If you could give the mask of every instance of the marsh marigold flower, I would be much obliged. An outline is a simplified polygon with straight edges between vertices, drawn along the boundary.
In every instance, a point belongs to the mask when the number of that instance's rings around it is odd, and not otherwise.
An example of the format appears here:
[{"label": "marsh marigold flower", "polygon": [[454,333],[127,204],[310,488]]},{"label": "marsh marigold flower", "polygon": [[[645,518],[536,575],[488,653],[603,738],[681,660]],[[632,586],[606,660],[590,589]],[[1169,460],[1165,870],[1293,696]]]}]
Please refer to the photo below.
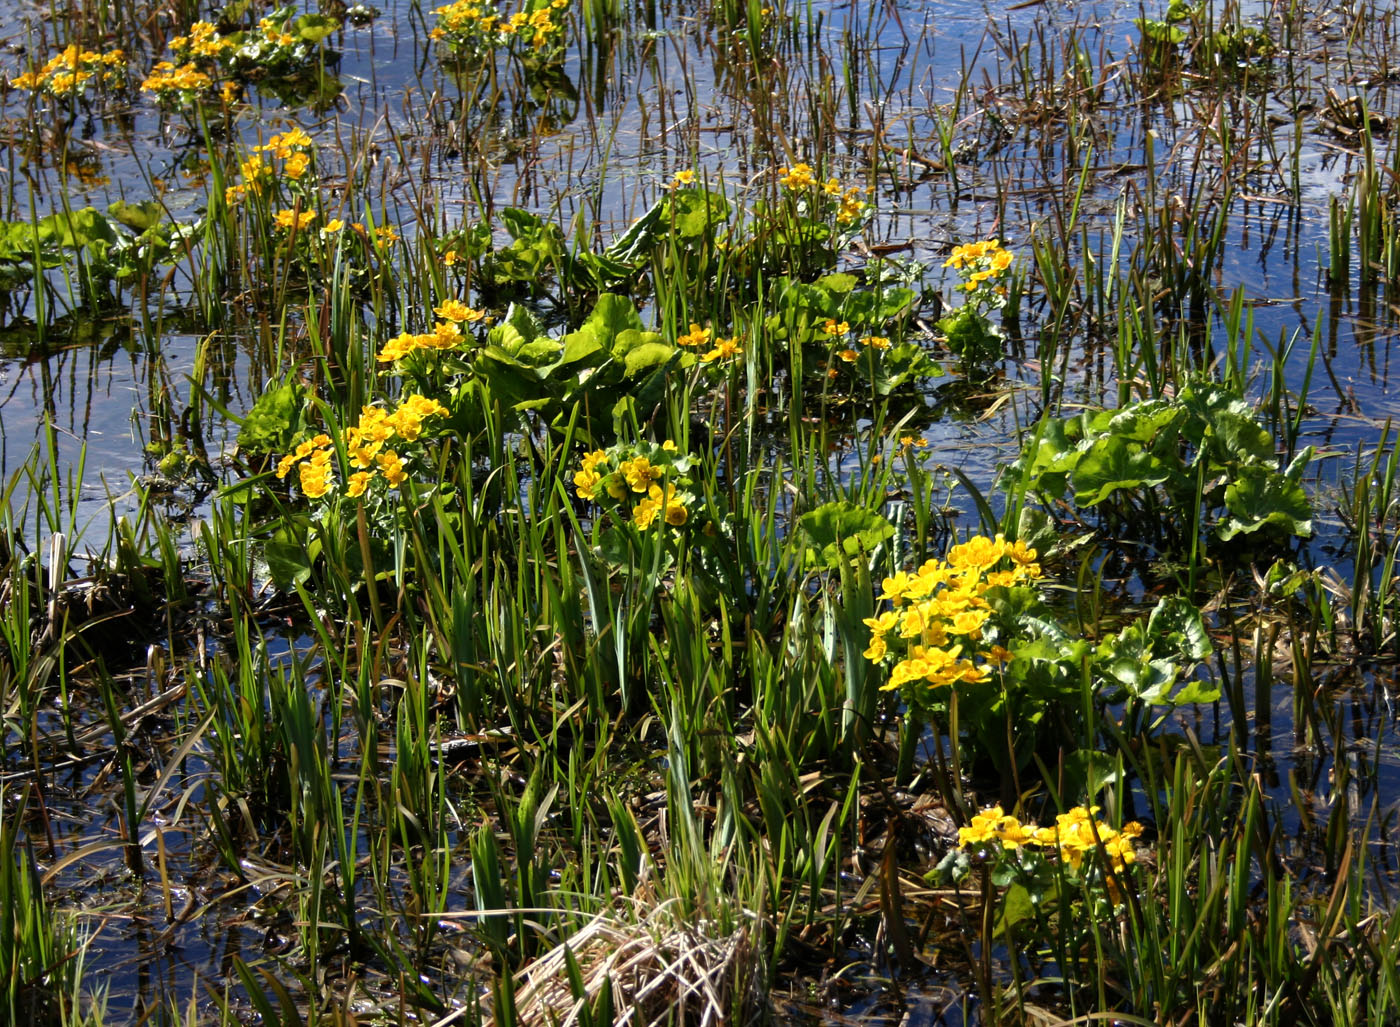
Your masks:
[{"label": "marsh marigold flower", "polygon": [[946,560],[930,560],[913,572],[901,570],[883,579],[879,599],[891,602],[893,608],[865,621],[872,635],[864,657],[878,664],[894,658],[885,689],[915,689],[914,697],[926,689],[938,689],[986,681],[994,668],[1004,666],[1013,656],[1006,648],[983,637],[992,612],[986,594],[989,589],[1032,581],[1041,574],[1035,551],[1020,543],[1007,543],[1001,535],[991,538],[977,536],[949,549]]}]

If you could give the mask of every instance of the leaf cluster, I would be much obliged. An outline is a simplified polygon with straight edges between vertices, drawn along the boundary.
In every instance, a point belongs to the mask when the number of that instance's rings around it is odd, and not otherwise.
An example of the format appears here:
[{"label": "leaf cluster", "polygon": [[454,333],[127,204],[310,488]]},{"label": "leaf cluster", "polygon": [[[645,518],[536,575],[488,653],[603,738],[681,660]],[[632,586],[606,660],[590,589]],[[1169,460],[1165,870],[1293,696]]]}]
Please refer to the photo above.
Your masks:
[{"label": "leaf cluster", "polygon": [[1044,422],[1003,477],[1004,488],[1023,488],[1052,509],[1068,494],[1081,514],[1091,510],[1105,530],[1152,540],[1173,549],[1185,548],[1200,526],[1208,525],[1222,542],[1241,536],[1279,537],[1311,535],[1311,506],[1300,480],[1311,459],[1311,449],[1304,450],[1288,466],[1280,466],[1272,438],[1247,403],[1220,384],[1197,380],[1185,384],[1175,396],[1147,400],[1116,410],[1088,411],[1072,417]]}]

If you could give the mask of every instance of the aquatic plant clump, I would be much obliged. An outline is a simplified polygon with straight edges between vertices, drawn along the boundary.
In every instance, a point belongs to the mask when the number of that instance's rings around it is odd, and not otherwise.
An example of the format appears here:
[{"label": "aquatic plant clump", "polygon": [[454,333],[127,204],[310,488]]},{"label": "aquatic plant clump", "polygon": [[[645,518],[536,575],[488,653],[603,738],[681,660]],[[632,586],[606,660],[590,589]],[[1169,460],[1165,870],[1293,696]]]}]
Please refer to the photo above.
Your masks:
[{"label": "aquatic plant clump", "polygon": [[564,29],[562,18],[567,14],[570,0],[531,0],[522,9],[504,16],[494,4],[475,0],[456,0],[434,10],[437,21],[429,36],[452,55],[459,58],[480,57],[493,52],[522,45],[536,58],[554,55],[562,50]]},{"label": "aquatic plant clump", "polygon": [[998,238],[957,245],[942,266],[954,269],[961,280],[956,290],[963,296],[963,303],[952,313],[940,319],[937,325],[950,351],[962,358],[966,367],[1002,357],[1002,331],[990,318],[993,312],[1004,308],[1007,304],[1015,254],[1002,247]]},{"label": "aquatic plant clump", "polygon": [[393,363],[405,360],[415,353],[422,351],[437,352],[460,349],[473,338],[463,332],[462,325],[490,323],[485,311],[471,307],[459,300],[448,300],[434,308],[434,312],[440,319],[430,332],[422,333],[405,332],[389,340],[376,355],[377,362]]},{"label": "aquatic plant clump", "polygon": [[[224,199],[229,206],[235,206],[250,197],[258,197],[278,192],[282,199],[297,196],[309,202],[314,195],[314,163],[314,144],[310,136],[298,125],[274,135],[264,144],[252,147],[249,155],[238,164],[238,181],[225,188]],[[282,193],[278,187],[284,187],[288,192]]]},{"label": "aquatic plant clump", "polygon": [[104,53],[81,49],[76,45],[70,45],[35,70],[17,75],[9,80],[12,87],[35,93],[42,93],[57,97],[70,97],[85,92],[89,86],[100,83],[110,86],[120,86],[126,83],[126,55],[119,49]]},{"label": "aquatic plant clump", "polygon": [[648,444],[623,444],[585,454],[572,480],[578,497],[601,507],[612,519],[644,531],[663,524],[674,529],[684,528],[690,520],[690,508],[696,502],[687,473],[691,461],[680,454],[674,442],[666,439],[659,447]]}]

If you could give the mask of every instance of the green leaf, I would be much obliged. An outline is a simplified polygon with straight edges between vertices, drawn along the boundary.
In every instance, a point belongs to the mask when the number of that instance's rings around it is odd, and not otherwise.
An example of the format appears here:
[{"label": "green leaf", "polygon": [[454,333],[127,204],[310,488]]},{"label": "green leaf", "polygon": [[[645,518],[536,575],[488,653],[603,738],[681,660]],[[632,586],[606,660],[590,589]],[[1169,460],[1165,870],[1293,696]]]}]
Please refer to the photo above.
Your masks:
[{"label": "green leaf", "polygon": [[640,331],[643,324],[630,298],[610,293],[603,293],[598,298],[592,311],[582,327],[593,331],[599,344],[607,348],[612,348],[613,342],[619,334],[630,329]]},{"label": "green leaf", "polygon": [[[663,365],[669,361],[676,351],[674,347],[662,341],[643,342],[629,347],[624,356],[624,366],[627,377],[632,378],[649,369]],[[639,335],[655,333],[636,333]]]},{"label": "green leaf", "polygon": [[808,555],[819,564],[834,570],[841,566],[843,552],[848,559],[872,550],[895,533],[895,527],[880,514],[844,501],[834,501],[825,504],[799,517],[799,526],[817,548],[817,553]]},{"label": "green leaf", "polygon": [[834,295],[841,296],[850,293],[857,286],[857,280],[855,276],[849,273],[832,273],[819,278],[815,284],[819,287]]},{"label": "green leaf", "polygon": [[1079,749],[1067,754],[1064,761],[1063,780],[1060,786],[1061,794],[1083,795],[1092,800],[1102,788],[1117,783],[1120,778],[1117,760],[1109,753],[1091,749]]},{"label": "green leaf", "polygon": [[52,240],[61,246],[70,249],[85,248],[100,255],[105,254],[108,247],[119,238],[106,217],[91,206],[68,212],[61,212],[50,215],[40,220],[37,225],[40,240]]},{"label": "green leaf", "polygon": [[118,199],[109,205],[108,212],[120,223],[137,232],[146,232],[160,222],[164,214],[164,209],[160,203],[154,200],[148,200],[133,204]]},{"label": "green leaf", "polygon": [[300,16],[295,20],[294,25],[296,33],[301,39],[311,43],[318,43],[341,28],[341,20],[330,15],[318,13],[308,13]]},{"label": "green leaf", "polygon": [[605,351],[597,338],[596,332],[589,327],[566,335],[561,339],[563,348],[560,359],[560,364],[587,363],[593,366],[603,358]]},{"label": "green leaf", "polygon": [[1221,689],[1201,680],[1192,680],[1187,683],[1171,697],[1170,702],[1173,706],[1178,706],[1190,704],[1208,704],[1216,702],[1221,696]]},{"label": "green leaf", "polygon": [[[309,579],[314,558],[311,547],[279,530],[276,537],[266,543],[264,554],[274,585],[283,592],[292,591],[296,585],[302,585]],[[314,548],[319,552],[319,543],[313,543]]]},{"label": "green leaf", "polygon": [[1029,892],[1023,884],[1015,883],[1008,887],[1003,898],[1002,907],[995,926],[994,933],[1000,936],[1018,924],[1035,916],[1035,908]]},{"label": "green leaf", "polygon": [[1266,528],[1301,537],[1311,536],[1311,505],[1299,478],[1312,454],[1310,448],[1299,455],[1284,473],[1257,466],[1244,467],[1225,489],[1225,504],[1229,515],[1217,530],[1220,538],[1227,541],[1241,534],[1250,534]]},{"label": "green leaf", "polygon": [[729,203],[722,197],[703,189],[687,189],[678,191],[669,198],[675,233],[682,239],[692,240],[708,235],[727,220],[730,212]]},{"label": "green leaf", "polygon": [[299,382],[289,380],[264,392],[244,418],[237,437],[237,443],[240,449],[256,453],[282,452],[290,448],[303,429],[303,413],[306,390]]},{"label": "green leaf", "polygon": [[1175,444],[1175,433],[1187,414],[1180,406],[1168,400],[1157,399],[1140,402],[1113,412],[1103,427],[1105,432],[1150,448],[1166,433],[1171,433],[1166,441]]},{"label": "green leaf", "polygon": [[1115,492],[1121,490],[1135,490],[1160,484],[1170,478],[1170,471],[1163,460],[1153,453],[1145,451],[1116,435],[1107,435],[1096,440],[1078,460],[1071,475],[1071,483],[1075,490],[1075,501],[1081,505],[1090,506],[1096,505]]},{"label": "green leaf", "polygon": [[526,308],[512,304],[503,322],[493,327],[487,332],[486,345],[497,347],[513,358],[523,344],[530,342],[544,334],[544,328],[537,318]]},{"label": "green leaf", "polygon": [[664,221],[664,213],[668,207],[669,200],[664,198],[656,203],[636,221],[603,252],[604,257],[631,265],[646,258],[654,249],[658,232]]},{"label": "green leaf", "polygon": [[1181,596],[1168,596],[1160,600],[1149,616],[1146,628],[1147,636],[1151,641],[1153,655],[1183,661],[1198,661],[1209,656],[1213,650],[1203,616],[1193,603]]},{"label": "green leaf", "polygon": [[966,361],[989,361],[997,359],[1002,355],[1002,342],[985,317],[970,306],[963,306],[954,314],[940,319],[936,326],[946,336],[947,348]]}]

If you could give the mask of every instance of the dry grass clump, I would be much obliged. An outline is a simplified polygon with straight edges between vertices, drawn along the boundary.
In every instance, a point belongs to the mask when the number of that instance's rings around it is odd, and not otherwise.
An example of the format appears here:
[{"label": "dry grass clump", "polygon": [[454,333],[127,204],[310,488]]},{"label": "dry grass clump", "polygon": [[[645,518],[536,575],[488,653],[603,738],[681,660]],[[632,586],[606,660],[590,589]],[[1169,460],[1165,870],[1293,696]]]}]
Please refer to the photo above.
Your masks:
[{"label": "dry grass clump", "polygon": [[[756,1000],[757,956],[747,927],[741,923],[729,930],[717,920],[688,920],[678,899],[670,899],[649,906],[646,898],[633,898],[628,909],[598,915],[572,937],[560,943],[520,973],[516,995],[518,1023],[567,1026],[585,1021],[603,993],[610,990],[614,1024],[625,1025],[691,1024],[705,1026],[730,1022],[732,1017],[747,1021],[746,1012]],[[571,982],[570,956],[579,973]]]}]

